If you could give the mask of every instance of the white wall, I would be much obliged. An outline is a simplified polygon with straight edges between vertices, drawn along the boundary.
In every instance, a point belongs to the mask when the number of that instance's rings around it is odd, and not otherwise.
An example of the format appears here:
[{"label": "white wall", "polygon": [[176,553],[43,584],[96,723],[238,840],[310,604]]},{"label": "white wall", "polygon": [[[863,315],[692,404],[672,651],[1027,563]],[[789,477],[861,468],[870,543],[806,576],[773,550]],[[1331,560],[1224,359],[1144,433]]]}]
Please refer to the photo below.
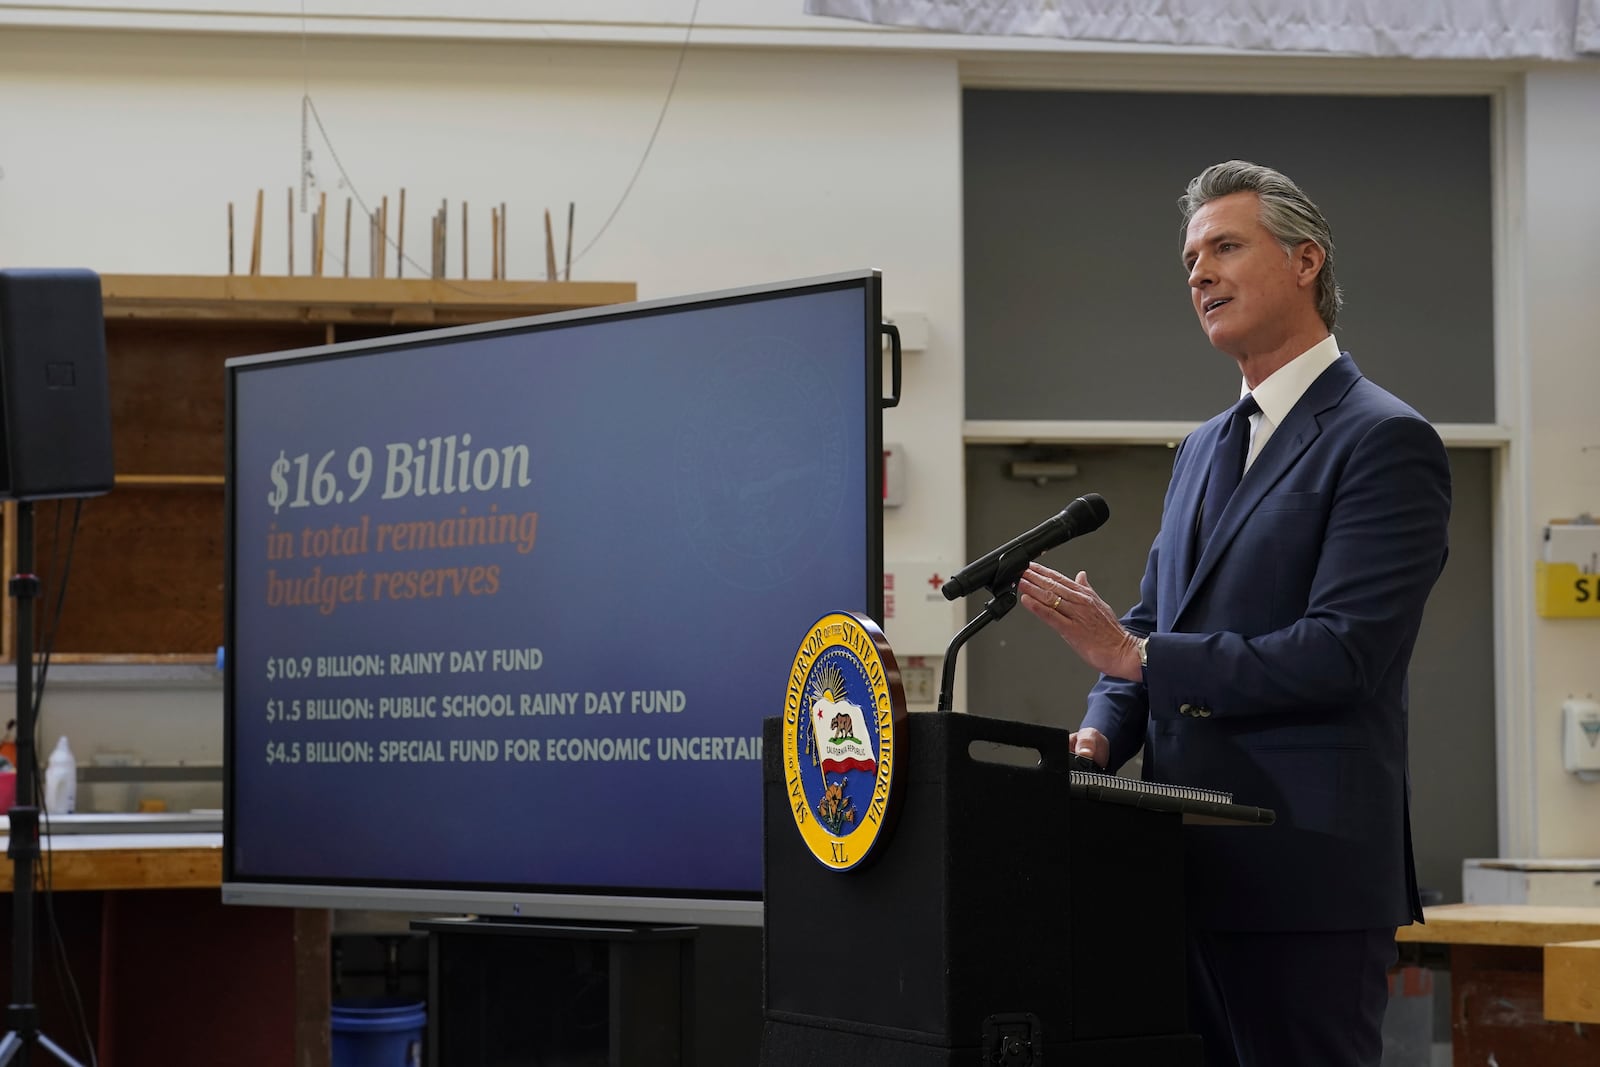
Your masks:
[{"label": "white wall", "polygon": [[[1529,422],[1526,453],[1529,491],[1528,535],[1535,552],[1546,519],[1600,512],[1600,296],[1600,129],[1600,65],[1532,70],[1526,79],[1526,205],[1525,228],[1526,372]],[[1600,695],[1600,620],[1533,619],[1530,664],[1538,855],[1547,856],[1600,856],[1600,784],[1584,784],[1561,769],[1560,704],[1569,696]]]},{"label": "white wall", "polygon": [[[543,276],[543,210],[564,221],[568,200],[577,202],[576,254],[617,205],[644,151],[678,59],[678,49],[446,42],[315,40],[306,51],[293,39],[11,29],[0,35],[0,255],[7,265],[84,265],[104,272],[217,274],[226,270],[226,204],[235,202],[242,267],[255,189],[268,189],[264,270],[282,274],[286,265],[286,189],[298,184],[302,94],[306,81],[349,177],[369,203],[407,188],[412,256],[425,261],[418,237],[441,196],[450,198],[453,225],[463,197],[472,204],[474,276],[487,276],[489,204],[508,204],[510,276]],[[885,438],[902,443],[908,458],[906,504],[886,516],[886,551],[892,558],[953,559],[961,554],[965,511],[961,482],[962,335],[959,97],[956,64],[946,58],[690,49],[660,133],[633,190],[603,238],[573,266],[574,279],[636,280],[641,299],[870,267],[883,269],[886,309],[925,312],[929,323],[928,349],[907,357],[902,405],[885,416]],[[80,760],[102,747],[126,748],[126,736],[100,740],[113,702],[143,719],[164,705],[172,710],[141,727],[147,749],[186,749],[203,720],[221,751],[220,689],[158,687],[134,706],[126,690],[77,685],[72,669],[57,667],[45,703],[43,736],[79,735]],[[344,196],[328,146],[313,140],[313,165],[338,224]],[[366,244],[358,238],[351,258],[365,270]],[[307,228],[296,239],[304,272]]]}]

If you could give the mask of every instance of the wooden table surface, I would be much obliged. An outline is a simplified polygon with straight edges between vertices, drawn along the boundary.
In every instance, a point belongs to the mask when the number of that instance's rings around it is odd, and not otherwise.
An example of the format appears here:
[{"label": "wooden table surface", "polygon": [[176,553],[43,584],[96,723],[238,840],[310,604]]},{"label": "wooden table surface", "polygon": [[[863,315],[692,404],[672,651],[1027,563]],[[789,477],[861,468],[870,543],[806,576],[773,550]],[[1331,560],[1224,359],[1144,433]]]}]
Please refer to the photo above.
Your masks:
[{"label": "wooden table surface", "polygon": [[1600,939],[1600,908],[1568,906],[1454,904],[1424,908],[1425,923],[1398,928],[1395,940],[1402,942],[1499,946],[1540,947],[1553,943]]},{"label": "wooden table surface", "polygon": [[[172,833],[164,834],[79,834],[50,836],[36,861],[40,868],[48,870],[54,888],[61,891],[220,887],[222,872],[222,835],[218,833]],[[0,892],[10,892],[13,887],[13,866],[8,862],[0,866]],[[0,850],[9,842],[5,836],[0,836]]]}]

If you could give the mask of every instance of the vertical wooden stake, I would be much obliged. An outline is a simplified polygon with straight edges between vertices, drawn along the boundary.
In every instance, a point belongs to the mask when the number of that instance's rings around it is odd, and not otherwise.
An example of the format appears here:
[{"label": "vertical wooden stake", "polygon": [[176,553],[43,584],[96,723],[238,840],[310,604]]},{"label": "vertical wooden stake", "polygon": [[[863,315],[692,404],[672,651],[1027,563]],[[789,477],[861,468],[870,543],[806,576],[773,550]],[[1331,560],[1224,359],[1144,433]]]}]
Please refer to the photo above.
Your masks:
[{"label": "vertical wooden stake", "polygon": [[497,207],[491,206],[490,212],[491,230],[491,280],[499,280],[499,216]]},{"label": "vertical wooden stake", "polygon": [[555,281],[557,277],[551,216],[549,210],[545,208],[544,215],[546,268],[548,281]]},{"label": "vertical wooden stake", "polygon": [[260,271],[264,202],[264,190],[258,189],[254,222],[250,267],[250,275],[259,275]]},{"label": "vertical wooden stake", "polygon": [[351,199],[347,196],[345,217],[343,255],[343,275],[348,278],[350,271],[350,252],[351,222],[352,214]]},{"label": "vertical wooden stake", "polygon": [[379,237],[377,259],[377,272],[375,277],[382,278],[386,277],[387,263],[387,240],[388,198],[385,194],[381,200],[378,219],[379,225]]},{"label": "vertical wooden stake", "polygon": [[501,202],[499,219],[500,225],[500,276],[502,280],[507,278],[506,262],[507,252],[507,211],[505,202]]},{"label": "vertical wooden stake", "polygon": [[294,196],[293,189],[291,186],[287,191],[287,275],[294,276],[294,226],[293,222],[294,204]]},{"label": "vertical wooden stake", "polygon": [[435,279],[440,277],[441,252],[440,248],[441,238],[441,216],[436,212],[431,218],[431,235],[432,241],[431,245],[430,276]]},{"label": "vertical wooden stake", "polygon": [[462,276],[464,280],[469,276],[468,245],[468,203],[463,200],[461,217],[462,242]]},{"label": "vertical wooden stake", "polygon": [[233,275],[235,271],[235,242],[234,209],[233,203],[229,201],[227,214],[228,234],[228,274]]},{"label": "vertical wooden stake", "polygon": [[315,256],[313,273],[319,277],[323,275],[326,228],[326,192],[322,191],[319,196],[315,241]]},{"label": "vertical wooden stake", "polygon": [[397,277],[403,277],[404,255],[405,209],[405,202],[406,192],[402,186],[399,197],[399,208],[397,246]]},{"label": "vertical wooden stake", "polygon": [[575,212],[575,202],[569,202],[568,225],[566,244],[565,267],[564,279],[569,282],[572,258],[572,246]]}]

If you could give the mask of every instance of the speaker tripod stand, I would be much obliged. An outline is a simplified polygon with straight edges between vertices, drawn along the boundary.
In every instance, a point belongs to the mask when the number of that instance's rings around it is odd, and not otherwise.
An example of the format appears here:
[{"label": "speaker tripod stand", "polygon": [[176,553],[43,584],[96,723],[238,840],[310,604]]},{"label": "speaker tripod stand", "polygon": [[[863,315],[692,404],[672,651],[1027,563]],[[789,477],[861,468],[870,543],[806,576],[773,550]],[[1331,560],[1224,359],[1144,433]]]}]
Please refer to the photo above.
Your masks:
[{"label": "speaker tripod stand", "polygon": [[7,1011],[8,1032],[0,1039],[0,1067],[16,1062],[21,1067],[32,1067],[31,1052],[36,1045],[66,1067],[82,1067],[67,1051],[39,1030],[38,1006],[33,1002],[34,936],[34,870],[39,851],[39,809],[34,805],[36,754],[33,682],[32,611],[39,583],[32,571],[34,556],[33,504],[26,500],[18,502],[16,575],[10,579],[9,594],[16,599],[16,697],[17,747],[16,798],[11,809],[8,854],[13,866],[13,904],[11,1001]]}]

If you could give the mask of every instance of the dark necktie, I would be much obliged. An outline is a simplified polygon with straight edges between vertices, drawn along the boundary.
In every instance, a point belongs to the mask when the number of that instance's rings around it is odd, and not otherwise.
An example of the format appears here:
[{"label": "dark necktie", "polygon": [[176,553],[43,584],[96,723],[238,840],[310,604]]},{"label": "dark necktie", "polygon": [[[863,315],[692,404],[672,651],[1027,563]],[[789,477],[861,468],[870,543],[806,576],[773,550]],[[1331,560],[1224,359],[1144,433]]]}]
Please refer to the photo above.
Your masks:
[{"label": "dark necktie", "polygon": [[1250,417],[1261,409],[1252,395],[1247,394],[1234,407],[1214,449],[1204,494],[1196,543],[1196,556],[1202,554],[1228,502],[1241,480],[1250,437]]}]

